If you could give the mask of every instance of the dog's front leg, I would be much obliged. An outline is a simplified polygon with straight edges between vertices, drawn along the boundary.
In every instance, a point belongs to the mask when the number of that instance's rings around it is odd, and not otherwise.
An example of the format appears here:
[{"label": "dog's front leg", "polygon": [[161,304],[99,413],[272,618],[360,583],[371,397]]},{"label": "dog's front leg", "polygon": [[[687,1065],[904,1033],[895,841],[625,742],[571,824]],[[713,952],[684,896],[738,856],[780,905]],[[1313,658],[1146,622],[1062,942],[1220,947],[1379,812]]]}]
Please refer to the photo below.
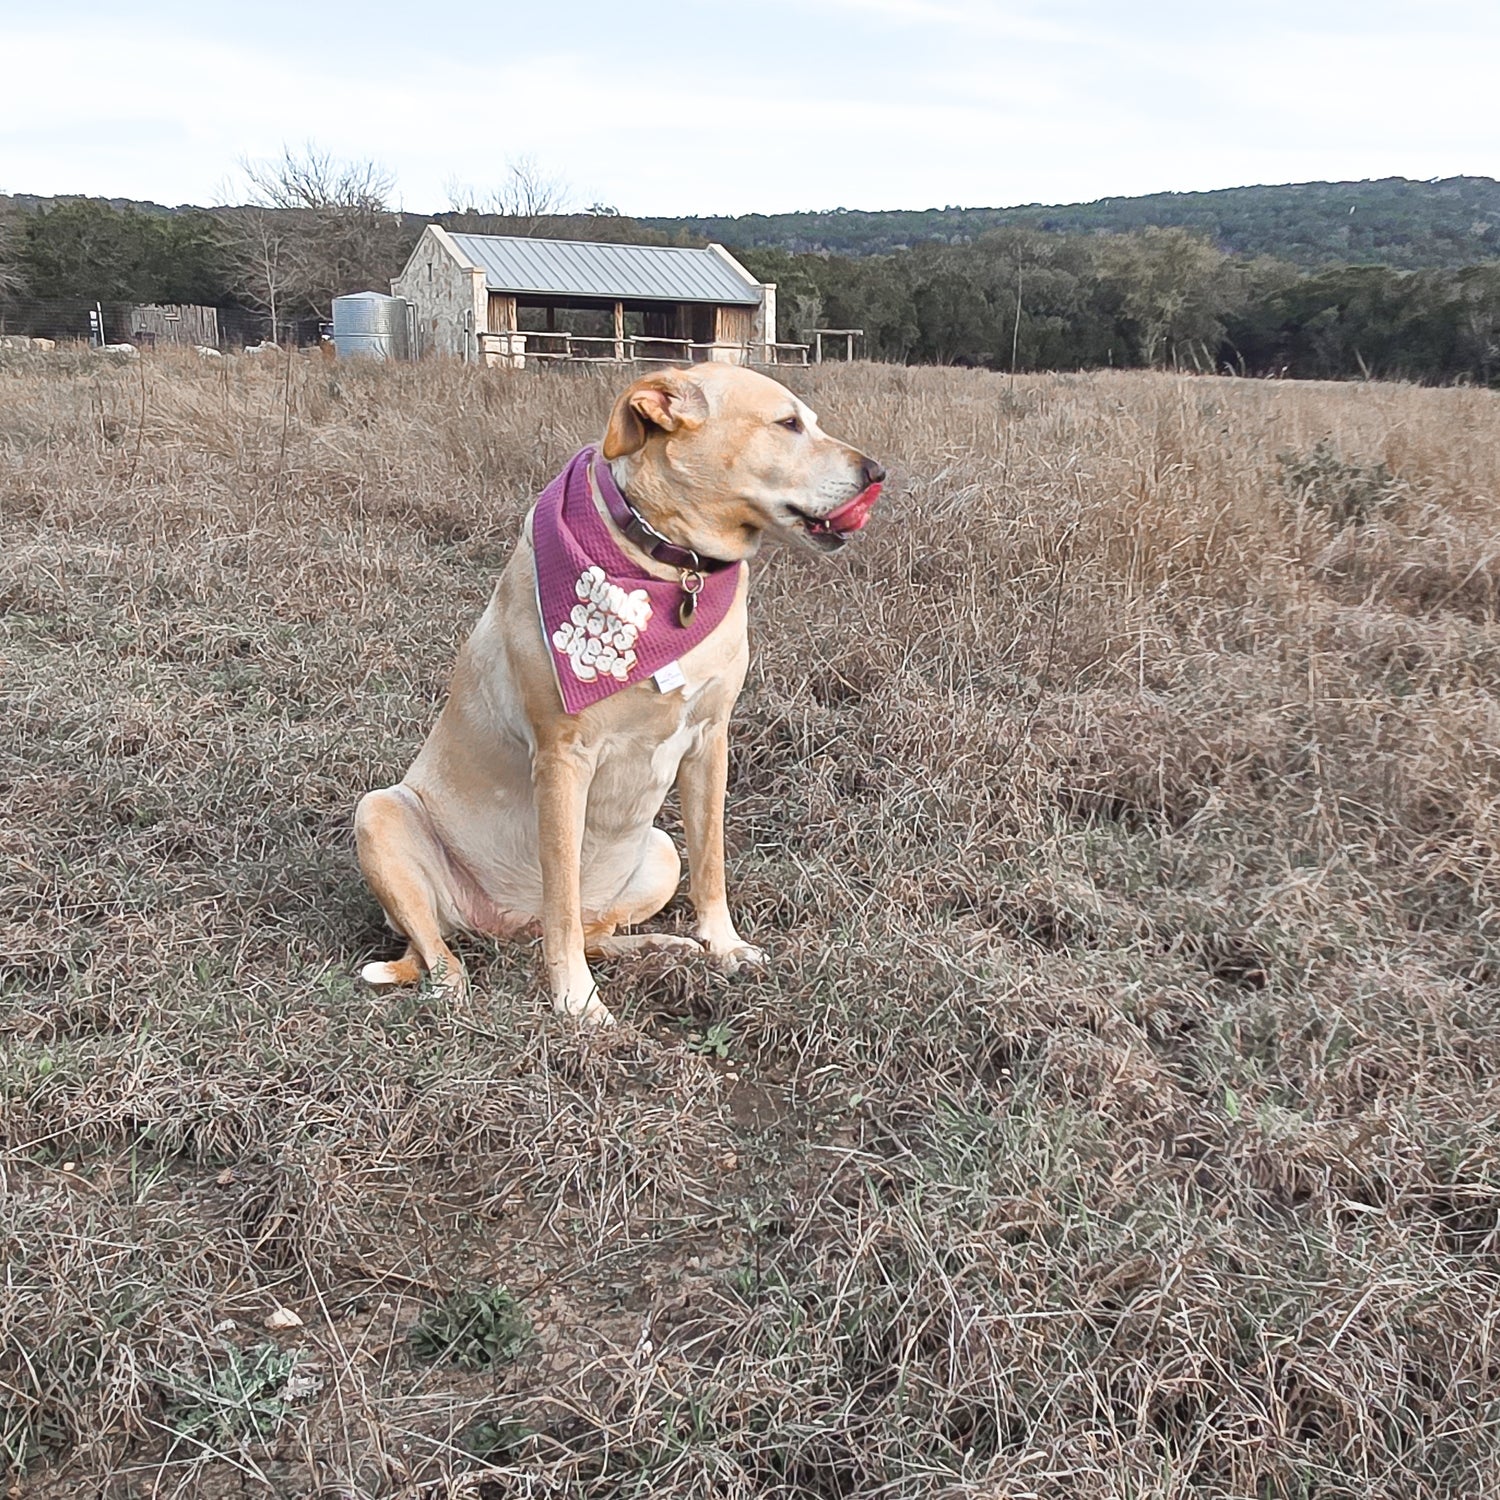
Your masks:
[{"label": "dog's front leg", "polygon": [[712,725],[695,751],[685,757],[679,769],[677,784],[689,859],[690,892],[697,918],[695,934],[720,964],[731,972],[741,966],[765,964],[765,953],[741,939],[728,910],[724,847],[724,817],[728,769],[728,726],[726,722]]},{"label": "dog's front leg", "polygon": [[566,743],[549,748],[537,748],[533,764],[533,784],[538,827],[538,848],[542,879],[542,916],[543,950],[555,1010],[590,1025],[610,1025],[615,1020],[600,998],[597,983],[587,963],[581,907],[581,852],[588,791],[594,768],[591,757],[578,745]]}]

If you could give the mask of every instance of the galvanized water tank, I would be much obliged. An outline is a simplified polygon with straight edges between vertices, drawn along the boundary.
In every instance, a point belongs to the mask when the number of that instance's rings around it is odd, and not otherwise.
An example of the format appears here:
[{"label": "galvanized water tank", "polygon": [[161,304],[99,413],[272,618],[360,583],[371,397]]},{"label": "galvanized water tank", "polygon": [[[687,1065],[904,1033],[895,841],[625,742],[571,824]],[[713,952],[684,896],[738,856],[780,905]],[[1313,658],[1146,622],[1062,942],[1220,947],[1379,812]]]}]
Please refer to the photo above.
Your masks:
[{"label": "galvanized water tank", "polygon": [[334,348],[337,358],[405,359],[410,357],[408,330],[408,305],[405,299],[370,291],[336,297],[332,303]]}]

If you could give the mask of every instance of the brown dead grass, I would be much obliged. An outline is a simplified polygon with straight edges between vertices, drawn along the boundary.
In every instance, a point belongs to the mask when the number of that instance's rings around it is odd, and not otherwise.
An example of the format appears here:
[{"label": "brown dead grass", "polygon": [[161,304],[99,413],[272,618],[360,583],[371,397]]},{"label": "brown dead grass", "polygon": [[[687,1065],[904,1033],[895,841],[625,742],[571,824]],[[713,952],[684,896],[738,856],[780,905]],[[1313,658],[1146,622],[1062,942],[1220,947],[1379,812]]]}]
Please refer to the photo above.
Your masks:
[{"label": "brown dead grass", "polygon": [[[0,372],[0,1206],[0,1438],[22,1494],[577,1497],[1454,1497],[1498,1490],[1500,984],[1499,406],[1491,393],[1105,375],[1032,377],[852,366],[799,377],[829,424],[889,462],[896,481],[870,533],[831,563],[783,552],[757,569],[753,671],[738,717],[729,828],[736,910],[776,967],[744,981],[642,961],[609,974],[619,1033],[580,1038],[547,1014],[531,949],[467,948],[476,992],[459,1010],[361,992],[349,976],[388,942],[350,856],[352,802],[408,764],[532,494],[604,420],[609,379],[426,366],[386,370],[3,355]],[[535,1332],[520,1360],[480,1375],[414,1357],[409,1329],[452,1290],[499,1284],[519,1297]],[[267,1340],[297,1356],[301,1385],[275,1389],[258,1433],[192,1415]],[[1365,505],[1296,479],[1315,451],[1334,481],[1386,469]],[[297,1309],[303,1329],[263,1332],[274,1306]]]}]

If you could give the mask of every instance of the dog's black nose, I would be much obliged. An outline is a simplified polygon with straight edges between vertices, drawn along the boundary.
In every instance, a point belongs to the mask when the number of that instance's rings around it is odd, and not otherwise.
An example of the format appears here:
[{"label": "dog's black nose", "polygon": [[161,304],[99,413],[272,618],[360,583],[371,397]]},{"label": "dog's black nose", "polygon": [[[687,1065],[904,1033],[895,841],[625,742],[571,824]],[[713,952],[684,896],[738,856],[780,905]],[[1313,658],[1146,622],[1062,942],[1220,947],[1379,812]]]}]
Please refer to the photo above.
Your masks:
[{"label": "dog's black nose", "polygon": [[886,471],[880,463],[865,456],[862,460],[861,468],[866,488],[870,485],[883,482],[886,476]]}]

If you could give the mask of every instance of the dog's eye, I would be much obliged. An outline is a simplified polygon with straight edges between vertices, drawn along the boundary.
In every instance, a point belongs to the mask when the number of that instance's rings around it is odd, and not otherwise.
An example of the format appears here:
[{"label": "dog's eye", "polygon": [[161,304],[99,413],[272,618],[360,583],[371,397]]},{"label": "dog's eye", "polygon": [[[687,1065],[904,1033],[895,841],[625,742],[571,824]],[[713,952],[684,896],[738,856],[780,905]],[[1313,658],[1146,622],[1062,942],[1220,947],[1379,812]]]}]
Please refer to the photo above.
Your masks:
[{"label": "dog's eye", "polygon": [[805,429],[801,417],[795,414],[779,421],[778,425],[794,433],[800,433]]}]

